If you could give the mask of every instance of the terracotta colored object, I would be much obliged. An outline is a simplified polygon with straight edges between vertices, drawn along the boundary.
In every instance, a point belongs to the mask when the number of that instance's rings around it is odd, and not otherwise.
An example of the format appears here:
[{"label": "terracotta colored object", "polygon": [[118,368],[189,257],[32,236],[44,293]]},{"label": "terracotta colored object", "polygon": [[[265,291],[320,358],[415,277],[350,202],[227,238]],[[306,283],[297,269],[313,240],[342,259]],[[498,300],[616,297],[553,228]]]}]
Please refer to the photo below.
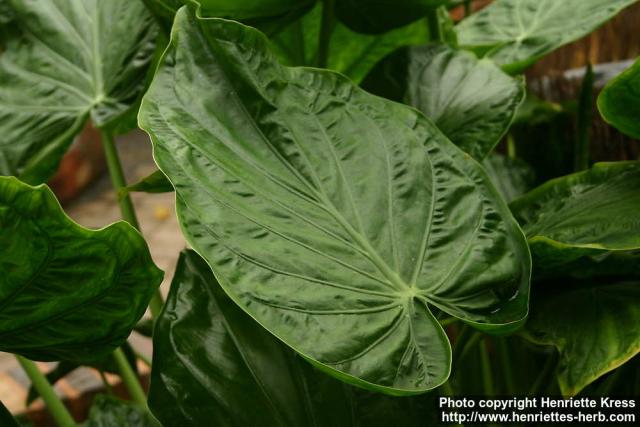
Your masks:
[{"label": "terracotta colored object", "polygon": [[101,142],[100,133],[88,122],[84,129],[74,141],[69,150],[63,158],[58,170],[54,176],[50,179],[49,184],[59,200],[63,203],[70,201],[78,195],[90,184],[106,170],[105,160]]}]

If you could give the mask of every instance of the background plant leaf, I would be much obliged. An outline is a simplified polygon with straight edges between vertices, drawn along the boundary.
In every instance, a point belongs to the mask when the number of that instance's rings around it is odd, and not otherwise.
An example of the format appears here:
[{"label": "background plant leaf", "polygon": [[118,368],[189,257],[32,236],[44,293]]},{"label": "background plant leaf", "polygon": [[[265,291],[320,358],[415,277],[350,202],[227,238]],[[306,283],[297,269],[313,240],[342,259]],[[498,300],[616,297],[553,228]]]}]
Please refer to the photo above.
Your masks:
[{"label": "background plant leaf", "polygon": [[230,19],[243,22],[247,24],[258,28],[268,34],[275,34],[285,27],[288,23],[300,17],[314,4],[317,0],[143,0],[160,20],[161,24],[166,28],[171,28],[176,11],[184,5],[193,5],[198,8],[198,15],[204,17],[213,17]]},{"label": "background plant leaf", "polygon": [[603,118],[609,123],[624,133],[636,139],[640,139],[640,58],[632,66],[607,84],[598,97],[598,108]]},{"label": "background plant leaf", "polygon": [[429,120],[413,109],[367,94],[341,75],[326,70],[282,67],[268,50],[268,40],[256,30],[229,21],[196,19],[185,7],[177,15],[171,42],[141,108],[140,125],[153,137],[155,161],[176,187],[179,220],[188,241],[211,265],[219,282],[231,298],[266,328],[324,370],[344,380],[387,393],[408,394],[424,392],[444,382],[449,372],[450,348],[446,335],[431,313],[430,304],[485,330],[499,332],[514,329],[526,315],[530,261],[525,238],[479,164],[450,143]]},{"label": "background plant leaf", "polygon": [[60,159],[75,136],[81,131],[89,117],[97,127],[111,126],[137,103],[145,86],[148,65],[154,56],[156,29],[151,16],[141,2],[126,0],[97,1],[55,0],[10,0],[16,14],[15,20],[20,30],[6,42],[6,50],[0,57],[0,175],[18,175],[22,180],[34,184],[44,182],[54,171]]},{"label": "background plant leaf", "polygon": [[144,312],[153,293],[162,279],[162,272],[154,265],[142,236],[128,224],[119,222],[97,231],[92,231],[79,226],[67,218],[47,186],[31,187],[12,177],[0,177],[0,245],[3,249],[0,258],[0,351],[16,353],[34,360],[63,360],[86,363],[103,359],[123,343]]},{"label": "background plant leaf", "polygon": [[435,9],[440,6],[446,4],[448,0],[378,0],[374,1],[362,0],[337,0],[335,6],[335,11],[338,18],[349,27],[356,32],[378,34],[406,25],[419,19],[425,16],[430,9]]},{"label": "background plant leaf", "polygon": [[478,60],[473,54],[443,45],[429,45],[399,49],[387,56],[375,66],[362,82],[362,86],[365,90],[395,101],[407,103],[417,108],[430,118],[449,139],[479,160],[483,159],[494,147],[507,131],[519,110],[525,96],[524,83],[522,79],[508,76],[489,60]]},{"label": "background plant leaf", "polygon": [[536,286],[533,296],[530,316],[526,328],[526,335],[536,343],[553,345],[560,351],[560,360],[557,373],[558,382],[562,393],[565,397],[573,396],[596,379],[626,362],[640,352],[640,281],[610,281],[610,279],[599,279],[595,281],[572,281],[564,280],[544,286]]},{"label": "background plant leaf", "polygon": [[174,190],[171,183],[161,170],[157,170],[136,183],[123,188],[121,196],[128,193],[133,192],[158,193],[173,192]]},{"label": "background plant leaf", "polygon": [[[423,44],[428,38],[428,31],[425,23],[421,22],[414,23],[379,35],[368,35],[354,32],[344,25],[338,22],[331,33],[327,68],[341,72],[351,78],[354,82],[359,83],[377,63],[388,54],[403,46]],[[272,39],[272,48],[284,65],[315,65],[318,51],[318,43],[321,23],[322,7],[320,3],[298,21],[294,22]]]},{"label": "background plant leaf", "polygon": [[521,196],[531,189],[535,180],[535,171],[525,162],[516,158],[511,158],[498,153],[491,153],[482,163],[487,173],[498,191],[508,203]]},{"label": "background plant leaf", "polygon": [[426,424],[430,419],[435,422],[429,399],[422,396],[411,398],[393,398],[348,386],[317,370],[269,333],[243,311],[223,292],[205,261],[193,251],[184,251],[180,257],[165,308],[157,323],[154,338],[154,353],[149,407],[165,426],[207,425],[228,426],[245,426],[249,425],[276,426],[334,425],[339,426],[374,425],[414,426],[417,419]]},{"label": "background plant leaf", "polygon": [[404,99],[406,103],[417,108],[430,118],[447,137],[464,151],[481,160],[491,151],[507,131],[518,107],[524,99],[525,92],[523,80],[509,77],[490,61],[477,59],[473,54],[450,48],[444,44],[409,48],[408,83]]},{"label": "background plant leaf", "polygon": [[457,26],[459,44],[493,60],[509,72],[519,72],[545,55],[559,47],[585,36],[613,17],[624,8],[636,2],[637,0],[495,0],[489,6],[461,21]]},{"label": "background plant leaf", "polygon": [[98,395],[94,400],[87,421],[81,424],[81,427],[112,427],[116,426],[137,427],[161,427],[160,425],[146,409],[135,404],[123,401],[116,398],[102,395]]},{"label": "background plant leaf", "polygon": [[2,426],[7,427],[18,427],[18,425],[16,421],[11,414],[3,404],[4,403],[0,402],[0,422]]},{"label": "background plant leaf", "polygon": [[511,208],[527,236],[536,265],[546,269],[561,266],[583,256],[600,254],[607,251],[628,251],[640,248],[640,162],[597,163],[590,170],[551,180],[511,203]]}]

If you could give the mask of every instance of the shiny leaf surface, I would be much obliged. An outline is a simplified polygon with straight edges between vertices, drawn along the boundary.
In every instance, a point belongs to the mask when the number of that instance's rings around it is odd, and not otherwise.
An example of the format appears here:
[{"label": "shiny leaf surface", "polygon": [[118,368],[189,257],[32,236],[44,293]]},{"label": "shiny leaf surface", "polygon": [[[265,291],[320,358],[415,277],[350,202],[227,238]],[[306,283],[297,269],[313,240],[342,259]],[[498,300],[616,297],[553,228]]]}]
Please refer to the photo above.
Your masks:
[{"label": "shiny leaf surface", "polygon": [[589,34],[624,8],[636,2],[636,0],[497,0],[487,7],[460,22],[457,26],[459,45],[467,47],[482,55],[486,56],[513,73],[520,71],[555,49]]},{"label": "shiny leaf surface", "polygon": [[598,107],[603,118],[609,123],[624,133],[636,139],[640,139],[640,58],[630,68],[608,83],[598,97]]},{"label": "shiny leaf surface", "polygon": [[525,162],[519,159],[513,159],[498,153],[491,153],[482,163],[487,173],[498,191],[508,203],[524,194],[532,188],[535,176],[534,170]]},{"label": "shiny leaf surface", "polygon": [[618,162],[616,163],[599,163],[587,171],[551,180],[511,203],[511,208],[527,236],[537,265],[549,268],[564,264],[586,255],[593,255],[609,251],[620,251],[640,249],[640,162]]},{"label": "shiny leaf surface", "polygon": [[137,405],[108,396],[98,395],[95,399],[90,411],[87,421],[81,424],[82,427],[113,427],[117,426],[128,427],[161,427],[159,423],[151,416],[147,410]]},{"label": "shiny leaf surface", "polygon": [[440,6],[446,4],[448,0],[378,0],[374,1],[362,0],[337,0],[335,6],[336,14],[341,21],[355,31],[363,33],[382,33],[398,27],[404,26],[425,16],[430,9],[435,9]]},{"label": "shiny leaf surface", "polygon": [[157,323],[154,338],[154,354],[149,404],[153,413],[165,426],[248,426],[252,425],[269,426],[346,426],[375,425],[414,426],[417,419],[428,422],[427,401],[423,398],[393,398],[350,387],[315,369],[269,333],[243,311],[223,292],[205,261],[192,251],[181,253],[165,308]]},{"label": "shiny leaf surface", "polygon": [[64,360],[86,363],[102,359],[123,342],[143,314],[152,295],[162,279],[162,272],[154,265],[145,242],[138,232],[126,223],[119,222],[97,231],[85,229],[71,221],[64,213],[50,190],[46,186],[31,187],[12,177],[0,177],[0,311],[0,351],[17,353],[34,360]]},{"label": "shiny leaf surface", "polygon": [[514,329],[526,315],[530,260],[524,237],[479,164],[450,143],[429,120],[413,109],[367,94],[341,75],[325,70],[282,67],[268,50],[268,40],[256,30],[229,21],[196,19],[185,7],[177,14],[173,37],[142,106],[139,123],[152,137],[156,162],[176,188],[179,218],[188,241],[210,264],[223,288],[241,307],[276,336],[324,370],[348,382],[393,394],[419,393],[434,388],[447,378],[451,356],[448,339],[431,312],[431,305],[486,330],[497,332]]},{"label": "shiny leaf surface", "polygon": [[102,1],[94,0],[11,0],[21,35],[9,38],[5,51],[0,58],[0,174],[19,176],[22,180],[35,184],[43,182],[53,173],[60,159],[73,139],[82,129],[88,117],[99,127],[110,125],[126,114],[139,98],[144,88],[148,66],[154,54],[156,29],[151,18],[141,1],[119,0]]},{"label": "shiny leaf surface", "polygon": [[564,397],[572,396],[596,379],[626,362],[640,352],[640,281],[628,281],[612,282],[607,278],[592,282],[582,280],[576,283],[570,284],[565,280],[537,290],[533,293],[531,312],[526,328],[527,336],[537,343],[553,345],[560,351],[560,360],[557,375],[559,385]]},{"label": "shiny leaf surface", "polygon": [[[415,45],[423,43],[427,40],[428,34],[426,24],[418,22],[378,35],[370,35],[353,32],[341,23],[336,23],[331,34],[327,68],[340,72],[351,78],[354,82],[359,83],[373,67],[377,63],[388,54],[403,46]],[[320,4],[298,21],[292,24],[272,39],[274,51],[285,65],[314,65],[316,61],[321,22],[322,8]]]},{"label": "shiny leaf surface", "polygon": [[453,49],[443,45],[428,46],[411,48],[409,52],[408,83],[404,102],[417,108],[433,121],[442,132],[453,142],[476,159],[482,159],[492,150],[509,128],[518,107],[523,100],[525,93],[523,81],[507,75],[489,60],[478,60],[473,54]]}]

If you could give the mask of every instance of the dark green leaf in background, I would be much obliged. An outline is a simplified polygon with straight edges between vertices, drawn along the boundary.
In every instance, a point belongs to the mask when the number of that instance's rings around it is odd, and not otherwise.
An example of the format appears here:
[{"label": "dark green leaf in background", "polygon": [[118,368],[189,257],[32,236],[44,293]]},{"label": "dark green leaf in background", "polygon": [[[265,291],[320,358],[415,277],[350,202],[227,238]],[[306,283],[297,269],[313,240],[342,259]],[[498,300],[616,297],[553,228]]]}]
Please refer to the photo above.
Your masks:
[{"label": "dark green leaf in background", "polygon": [[262,33],[231,21],[197,19],[185,7],[177,14],[172,40],[141,108],[140,124],[152,137],[156,162],[176,188],[179,218],[188,241],[210,264],[226,293],[257,321],[320,368],[348,382],[392,394],[413,394],[432,389],[447,379],[451,355],[448,339],[430,310],[431,305],[487,331],[504,332],[519,327],[527,312],[530,259],[524,236],[479,164],[450,143],[429,120],[413,109],[367,94],[341,75],[325,70],[283,67],[276,62]]},{"label": "dark green leaf in background", "polygon": [[526,335],[536,343],[553,345],[560,351],[560,360],[557,375],[559,385],[564,397],[573,396],[594,380],[625,363],[640,352],[640,284],[637,280],[629,281],[614,281],[604,278],[596,281],[581,281],[574,283],[563,280],[544,286],[538,286],[532,294],[531,312],[526,328]]},{"label": "dark green leaf in background", "polygon": [[129,111],[139,98],[145,85],[148,66],[154,55],[156,30],[152,19],[142,2],[128,0],[88,1],[66,0],[9,0],[15,11],[20,34],[10,38],[0,59],[0,175],[17,175],[23,180],[34,184],[43,182],[53,173],[60,159],[73,139],[81,130],[89,117],[98,128],[111,125]]},{"label": "dark green leaf in background", "polygon": [[6,24],[12,21],[14,16],[14,13],[11,6],[9,2],[9,0],[0,0],[0,26],[4,24]]},{"label": "dark green leaf in background", "polygon": [[473,54],[443,45],[430,45],[399,49],[379,62],[365,78],[362,85],[365,89],[380,96],[400,102],[404,102],[417,108],[433,121],[450,140],[480,161],[490,152],[508,130],[525,96],[524,83],[521,78],[513,78],[507,75],[489,60],[478,60]]},{"label": "dark green leaf in background", "polygon": [[519,72],[553,50],[589,34],[626,7],[638,0],[495,0],[492,4],[460,22],[457,27],[459,44],[473,50],[480,55],[489,57],[510,72]]},{"label": "dark green leaf in background", "polygon": [[0,307],[0,351],[17,353],[34,360],[63,360],[86,363],[103,359],[124,341],[144,312],[152,295],[162,279],[162,273],[154,264],[142,236],[128,224],[120,222],[97,231],[85,229],[71,221],[64,213],[50,190],[46,186],[30,187],[11,177],[0,177]]},{"label": "dark green leaf in background", "polygon": [[0,401],[0,424],[4,427],[18,427],[17,423],[5,406]]},{"label": "dark green leaf in background", "polygon": [[348,26],[355,31],[363,33],[382,33],[398,27],[404,26],[425,16],[429,10],[434,10],[438,7],[447,3],[448,0],[337,0],[335,7],[338,18]]},{"label": "dark green leaf in background", "polygon": [[587,255],[595,255],[610,251],[626,251],[640,248],[640,162],[635,162],[598,163],[587,171],[551,180],[511,203],[511,208],[528,238],[535,261],[536,268],[553,268]]},{"label": "dark green leaf in background", "polygon": [[[423,43],[427,40],[428,34],[425,22],[418,22],[378,35],[369,35],[353,32],[341,23],[336,23],[331,34],[327,68],[341,72],[351,78],[354,82],[359,83],[367,74],[375,64],[388,54],[403,46],[415,45]],[[293,23],[272,39],[273,49],[281,61],[286,65],[314,65],[316,61],[322,13],[322,6],[319,4],[300,20]]]},{"label": "dark green leaf in background", "polygon": [[81,424],[82,427],[161,427],[159,423],[151,415],[148,410],[132,403],[123,401],[116,398],[102,395],[98,395],[94,400],[87,421]]},{"label": "dark green leaf in background", "polygon": [[640,139],[640,59],[638,59],[630,68],[608,83],[598,97],[598,107],[603,118],[609,123],[624,133],[636,139]]},{"label": "dark green leaf in background", "polygon": [[198,9],[198,14],[204,17],[214,17],[230,19],[243,22],[249,25],[257,27],[269,34],[276,33],[290,22],[301,17],[317,0],[143,0],[154,14],[159,17],[162,24],[170,28],[177,10],[185,4],[194,4]]},{"label": "dark green leaf in background", "polygon": [[516,158],[510,158],[498,153],[491,153],[482,163],[488,175],[498,191],[508,203],[521,196],[532,188],[535,178],[535,171],[525,162]]},{"label": "dark green leaf in background", "polygon": [[145,177],[136,183],[128,186],[122,189],[123,194],[131,192],[160,193],[171,192],[174,191],[173,187],[167,177],[159,169],[151,174]]},{"label": "dark green leaf in background", "polygon": [[409,53],[408,80],[405,102],[417,108],[433,121],[442,132],[453,142],[475,158],[481,160],[492,150],[509,128],[518,107],[523,100],[525,93],[523,80],[508,76],[489,60],[478,60],[472,53],[456,50],[444,45],[427,46],[410,48]]},{"label": "dark green leaf in background", "polygon": [[346,385],[315,369],[269,333],[244,312],[223,292],[205,261],[191,250],[181,254],[164,311],[157,322],[154,338],[154,354],[149,404],[152,411],[165,426],[322,426],[349,426],[374,425],[415,426],[416,420],[429,425],[430,419],[425,398],[393,398],[365,391]]}]

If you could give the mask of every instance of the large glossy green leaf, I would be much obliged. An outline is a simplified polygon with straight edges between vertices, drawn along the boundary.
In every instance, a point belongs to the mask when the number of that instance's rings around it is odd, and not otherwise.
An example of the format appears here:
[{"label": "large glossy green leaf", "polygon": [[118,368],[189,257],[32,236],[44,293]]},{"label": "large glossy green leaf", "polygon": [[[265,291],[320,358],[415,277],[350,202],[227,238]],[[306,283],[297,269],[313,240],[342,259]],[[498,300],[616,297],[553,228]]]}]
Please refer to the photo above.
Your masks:
[{"label": "large glossy green leaf", "polygon": [[482,163],[496,188],[507,202],[511,202],[524,194],[532,188],[535,177],[535,171],[525,162],[516,158],[512,158],[496,153],[491,153]]},{"label": "large glossy green leaf", "polygon": [[36,360],[64,360],[86,363],[104,358],[124,341],[143,314],[152,295],[162,279],[162,273],[151,260],[147,246],[140,234],[126,223],[120,222],[100,230],[92,231],[81,227],[70,220],[64,213],[50,190],[45,186],[31,187],[12,177],[0,177],[0,327],[0,351],[17,353]]},{"label": "large glossy green leaf", "polygon": [[609,251],[626,251],[640,248],[640,162],[635,162],[598,163],[590,170],[551,180],[511,203],[512,210],[526,234],[537,265],[546,268],[556,267],[586,255],[594,255]]},{"label": "large glossy green leaf", "polygon": [[364,0],[337,0],[335,3],[335,11],[338,18],[348,26],[355,31],[365,33],[382,33],[398,27],[404,26],[425,16],[430,9],[435,9],[440,6],[446,4],[448,0],[378,0],[374,1]]},{"label": "large glossy green leaf", "polygon": [[348,386],[315,369],[269,333],[244,312],[223,292],[205,261],[194,252],[188,251],[181,254],[164,311],[157,322],[154,337],[154,353],[149,405],[153,412],[165,426],[313,426],[346,426],[377,425],[414,426],[417,421],[428,423],[427,402],[424,398],[393,398]]},{"label": "large glossy green leaf", "polygon": [[638,59],[630,68],[608,83],[598,97],[597,105],[603,118],[609,123],[624,133],[636,139],[640,139],[640,59]]},{"label": "large glossy green leaf", "polygon": [[[403,46],[415,45],[423,43],[427,40],[428,34],[426,25],[422,22],[418,22],[378,35],[369,35],[353,32],[341,23],[336,23],[331,33],[329,54],[327,64],[327,68],[341,72],[351,78],[354,82],[359,83],[373,67],[377,63],[388,54]],[[322,6],[319,4],[300,20],[292,24],[272,39],[274,51],[285,65],[315,65],[318,52],[318,43],[321,24]]]},{"label": "large glossy green leaf", "polygon": [[476,159],[482,159],[492,150],[509,128],[518,107],[524,99],[525,93],[523,80],[509,77],[492,62],[486,59],[478,60],[472,53],[456,50],[444,45],[427,46],[410,48],[409,55],[407,89],[404,102],[417,108],[430,118],[449,139]]},{"label": "large glossy green leaf", "polygon": [[432,123],[414,109],[367,94],[343,76],[327,70],[282,67],[268,50],[268,41],[258,31],[230,21],[197,18],[186,7],[177,14],[172,39],[141,108],[139,123],[152,137],[156,162],[176,188],[179,218],[189,243],[208,261],[225,291],[246,311],[280,339],[325,370],[345,380],[389,393],[406,394],[423,392],[444,382],[449,372],[450,348],[446,335],[432,314],[433,306],[490,331],[512,330],[526,316],[530,259],[522,233],[480,166],[447,140]]},{"label": "large glossy green leaf", "polygon": [[9,39],[5,51],[0,58],[0,175],[17,175],[29,183],[40,183],[46,180],[55,169],[62,155],[72,140],[80,131],[89,117],[98,128],[111,125],[128,112],[140,97],[145,85],[148,66],[154,55],[156,30],[152,20],[141,1],[121,0],[100,1],[96,0],[11,0],[21,35]]},{"label": "large glossy green leaf", "polygon": [[640,352],[640,284],[637,280],[617,282],[607,278],[596,281],[587,281],[581,280],[575,283],[560,282],[537,288],[537,292],[533,292],[531,312],[526,331],[528,337],[539,344],[555,345],[560,353],[560,360],[557,375],[560,388],[564,396],[572,396],[597,378],[625,363]]},{"label": "large glossy green leaf", "polygon": [[457,27],[459,44],[492,59],[507,70],[514,72],[520,71],[555,49],[580,38],[588,34],[615,15],[624,8],[636,2],[636,0],[495,0],[491,5],[463,20]]},{"label": "large glossy green leaf", "polygon": [[[81,424],[82,427],[113,427],[117,426],[126,427],[161,427],[159,423],[149,413],[146,408],[108,396],[98,395],[95,399],[91,408],[87,421]],[[171,424],[166,425],[171,427]]]}]

